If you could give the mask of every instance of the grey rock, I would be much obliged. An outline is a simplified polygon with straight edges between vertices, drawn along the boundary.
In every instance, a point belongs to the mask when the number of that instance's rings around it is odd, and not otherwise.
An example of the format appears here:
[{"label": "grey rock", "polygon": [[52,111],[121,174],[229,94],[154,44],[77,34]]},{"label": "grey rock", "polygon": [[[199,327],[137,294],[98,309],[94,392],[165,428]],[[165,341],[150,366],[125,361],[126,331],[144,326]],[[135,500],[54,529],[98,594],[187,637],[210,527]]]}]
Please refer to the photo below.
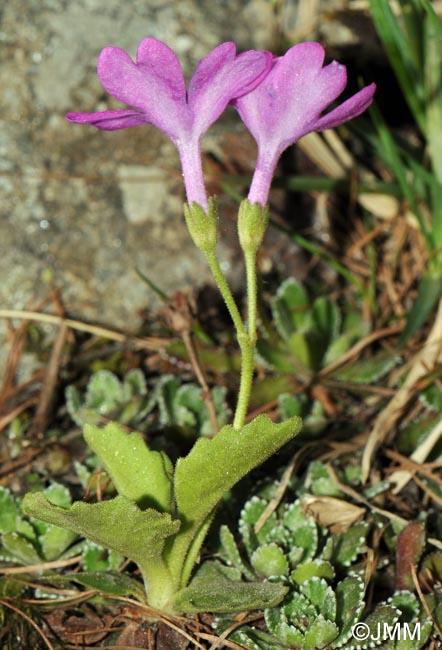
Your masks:
[{"label": "grey rock", "polygon": [[[137,266],[166,292],[198,286],[211,279],[205,263],[188,236],[182,217],[183,190],[177,152],[165,136],[150,126],[110,133],[67,123],[63,116],[68,110],[92,111],[120,105],[106,94],[97,78],[95,68],[98,54],[107,44],[122,47],[134,56],[139,40],[149,35],[166,41],[178,54],[188,77],[204,55],[222,40],[236,40],[240,49],[271,46],[272,34],[270,4],[262,0],[207,3],[202,1],[134,0],[127,4],[118,0],[10,0],[0,9],[0,94],[0,304],[5,308],[24,309],[35,305],[48,293],[48,275],[60,289],[64,301],[71,315],[117,326],[137,326],[137,309],[155,304],[156,298],[136,274]],[[226,265],[228,252],[221,252]]]},{"label": "grey rock", "polygon": [[[137,266],[166,292],[202,285],[212,279],[201,255],[194,247],[184,226],[181,207],[184,197],[177,153],[171,142],[151,125],[111,133],[68,123],[63,116],[68,110],[91,111],[121,106],[102,89],[94,70],[100,49],[110,44],[124,48],[133,56],[142,37],[151,36],[164,40],[178,53],[188,77],[198,61],[220,42],[234,39],[239,49],[270,48],[277,43],[284,20],[275,15],[271,0],[221,0],[215,3],[204,0],[133,0],[127,3],[115,0],[9,0],[0,7],[0,269],[0,304],[7,308],[24,309],[34,305],[49,292],[46,280],[49,274],[59,288],[67,309],[74,316],[103,322],[113,326],[137,327],[137,309],[156,305],[156,296],[147,289],[136,273]],[[213,127],[205,141],[205,152],[217,154],[217,135],[224,129],[242,129],[233,113]],[[236,256],[221,246],[222,263],[235,276]]]}]

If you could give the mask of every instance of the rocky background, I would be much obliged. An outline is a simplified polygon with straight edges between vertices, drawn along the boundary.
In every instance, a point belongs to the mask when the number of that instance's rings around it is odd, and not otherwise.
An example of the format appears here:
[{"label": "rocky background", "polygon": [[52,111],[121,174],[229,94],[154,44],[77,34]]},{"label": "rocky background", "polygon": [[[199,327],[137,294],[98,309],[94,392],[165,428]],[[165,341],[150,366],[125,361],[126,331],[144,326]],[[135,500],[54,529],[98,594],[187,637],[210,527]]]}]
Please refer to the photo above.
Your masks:
[{"label": "rocky background", "polygon": [[[187,76],[209,50],[224,40],[235,40],[239,50],[254,48],[276,49],[305,38],[355,40],[357,31],[334,19],[333,12],[348,3],[328,0],[273,2],[269,0],[182,0],[173,3],[166,0],[9,0],[0,7],[0,304],[2,308],[18,309],[35,308],[55,284],[70,315],[111,325],[136,328],[138,310],[155,306],[157,298],[136,274],[137,267],[166,292],[200,285],[211,280],[204,261],[189,239],[182,218],[183,191],[177,154],[171,142],[152,126],[115,132],[104,132],[68,123],[63,116],[68,110],[93,111],[120,106],[104,92],[94,72],[98,55],[105,45],[121,46],[134,56],[138,42],[148,35],[164,40],[178,53]],[[229,148],[234,150],[242,173],[251,173],[255,147],[232,111],[211,129],[204,143],[207,176],[213,192],[220,192],[219,171],[237,173],[238,167],[229,166]],[[234,277],[236,259],[229,246],[219,244],[224,267]],[[0,348],[4,339],[4,321],[0,321]]]}]

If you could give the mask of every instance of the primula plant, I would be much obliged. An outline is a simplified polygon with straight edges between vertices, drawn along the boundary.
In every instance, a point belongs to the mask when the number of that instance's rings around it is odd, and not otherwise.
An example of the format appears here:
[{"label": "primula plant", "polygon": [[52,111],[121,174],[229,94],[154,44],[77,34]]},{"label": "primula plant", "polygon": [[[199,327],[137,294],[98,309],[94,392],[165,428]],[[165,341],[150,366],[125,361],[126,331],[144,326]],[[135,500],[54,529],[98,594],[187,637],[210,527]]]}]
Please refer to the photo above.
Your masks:
[{"label": "primula plant", "polygon": [[[198,65],[187,89],[180,63],[171,48],[152,37],[140,42],[135,63],[121,48],[105,47],[98,59],[98,76],[104,88],[114,97],[132,107],[95,113],[67,113],[69,121],[109,131],[151,123],[165,133],[176,145],[181,161],[187,200],[183,211],[192,240],[205,256],[232,319],[241,353],[241,368],[237,403],[232,423],[212,433],[212,438],[199,438],[187,456],[179,458],[175,465],[164,452],[150,449],[139,432],[127,433],[113,422],[102,428],[90,422],[84,426],[84,437],[110,477],[118,496],[95,503],[78,502],[67,508],[54,503],[43,493],[27,494],[22,505],[26,514],[77,533],[136,562],[145,582],[147,604],[164,612],[233,611],[255,608],[271,608],[281,601],[289,589],[283,582],[264,581],[256,553],[252,562],[256,572],[247,583],[218,571],[194,572],[202,545],[220,501],[238,481],[272,455],[297,434],[302,426],[298,415],[277,424],[264,414],[246,422],[254,370],[254,354],[257,341],[257,290],[256,257],[268,223],[268,196],[273,174],[281,153],[305,134],[337,126],[361,114],[372,102],[375,87],[372,83],[328,113],[323,113],[346,87],[346,68],[335,61],[323,67],[325,53],[320,43],[308,42],[294,46],[281,58],[268,52],[250,51],[237,55],[234,43],[223,43],[207,55]],[[247,199],[241,203],[238,215],[239,240],[245,258],[248,311],[244,321],[220,265],[216,251],[218,218],[215,197],[207,197],[202,168],[200,141],[209,127],[217,120],[229,103],[233,105],[257,142],[258,152],[256,167]],[[118,409],[126,399],[120,395],[115,405]]]}]

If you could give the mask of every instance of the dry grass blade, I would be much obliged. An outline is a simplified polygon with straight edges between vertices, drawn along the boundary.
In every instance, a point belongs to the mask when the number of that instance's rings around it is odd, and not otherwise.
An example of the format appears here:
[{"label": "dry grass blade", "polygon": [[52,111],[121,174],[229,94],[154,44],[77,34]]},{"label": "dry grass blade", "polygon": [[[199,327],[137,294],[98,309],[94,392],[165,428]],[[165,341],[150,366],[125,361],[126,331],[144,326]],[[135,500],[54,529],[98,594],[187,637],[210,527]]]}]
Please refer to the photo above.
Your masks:
[{"label": "dry grass blade", "polygon": [[182,617],[174,617],[167,615],[160,611],[126,597],[118,596],[107,596],[110,600],[114,600],[130,604],[132,607],[143,615],[156,620],[160,621],[175,631],[202,650],[206,650],[202,644],[201,644],[191,635],[179,625],[180,623],[184,626],[189,624],[189,619]]},{"label": "dry grass blade", "polygon": [[193,370],[202,390],[202,398],[207,407],[212,428],[212,437],[218,433],[219,429],[215,405],[205,372],[200,360],[193,334],[194,307],[192,299],[188,295],[183,292],[176,292],[171,302],[163,309],[168,321],[173,330],[181,336],[186,348],[187,353]]},{"label": "dry grass blade", "polygon": [[27,410],[29,407],[34,406],[37,398],[30,398],[0,418],[0,432],[6,427],[17,417],[23,412]]},{"label": "dry grass blade", "polygon": [[137,348],[156,351],[169,344],[169,339],[157,337],[142,337],[131,336],[106,327],[83,322],[78,320],[62,317],[52,314],[22,310],[0,309],[0,318],[13,319],[15,318],[49,323],[60,326],[64,323],[69,328],[91,334],[100,337],[119,342],[130,344]]},{"label": "dry grass blade", "polygon": [[[416,449],[409,458],[416,463],[423,463],[427,458],[436,444],[441,439],[442,433],[442,418],[441,421],[434,427],[430,433]],[[399,470],[390,475],[390,481],[396,485],[392,493],[396,494],[399,493],[413,476],[413,472],[408,470]]]},{"label": "dry grass blade", "polygon": [[344,354],[336,361],[324,368],[318,373],[322,377],[327,375],[355,357],[358,356],[363,349],[372,343],[380,339],[400,333],[403,328],[401,325],[396,325],[390,327],[375,331],[356,343]]},{"label": "dry grass blade", "polygon": [[28,565],[24,567],[0,567],[0,574],[7,575],[15,575],[39,572],[50,569],[61,568],[73,565],[84,559],[82,555],[78,555],[67,560],[60,560],[48,562],[44,562],[33,565]]},{"label": "dry grass blade", "polygon": [[262,514],[260,516],[254,527],[255,534],[259,532],[267,520],[278,507],[289,484],[292,475],[300,458],[312,445],[307,445],[296,453],[284,472],[274,496],[269,502]]},{"label": "dry grass blade", "polygon": [[436,503],[440,506],[442,506],[442,497],[441,497],[432,490],[431,489],[425,482],[416,476],[414,476],[413,479],[416,484],[422,489],[422,491]]},{"label": "dry grass blade", "polygon": [[51,643],[47,637],[44,633],[35,622],[24,612],[10,603],[2,599],[0,601],[0,605],[10,609],[16,613],[29,623],[37,632],[41,637],[49,650],[55,650],[54,646]]},{"label": "dry grass blade", "polygon": [[337,485],[340,491],[354,499],[355,501],[364,505],[372,511],[384,516],[388,519],[393,520],[405,525],[410,522],[396,514],[378,507],[363,497],[357,492],[340,481],[332,466],[330,464],[326,466],[330,476]]},{"label": "dry grass blade", "polygon": [[440,462],[423,463],[417,462],[407,457],[405,457],[396,451],[388,449],[384,451],[388,457],[399,462],[402,466],[399,470],[403,469],[415,474],[420,474],[428,478],[436,484],[442,484],[442,478],[432,472],[432,469],[440,469],[442,463]]},{"label": "dry grass blade", "polygon": [[435,320],[425,345],[414,358],[409,372],[405,381],[377,418],[371,431],[363,454],[362,465],[362,479],[365,483],[368,478],[374,453],[393,429],[406,406],[415,393],[416,385],[421,378],[433,370],[437,361],[440,357],[442,348],[442,299],[439,303]]},{"label": "dry grass blade", "polygon": [[318,133],[312,132],[302,138],[298,145],[311,160],[328,176],[332,178],[341,178],[346,176],[347,170],[339,158],[336,154]]},{"label": "dry grass blade", "polygon": [[415,587],[420,600],[427,615],[432,621],[435,629],[442,640],[442,631],[436,620],[435,620],[433,615],[425,598],[420,585],[415,566],[411,563],[410,569],[413,581]]},{"label": "dry grass blade", "polygon": [[[263,618],[263,614],[259,614],[246,619],[245,615],[240,615],[240,619],[228,627],[220,636],[216,638],[215,642],[210,646],[209,650],[218,650],[222,647],[232,648],[234,650],[243,650],[243,647],[231,641],[227,641],[227,637],[235,630],[240,627],[249,623],[254,622]],[[202,635],[201,634],[202,638],[207,638],[208,635]],[[224,642],[224,646],[219,645]]]},{"label": "dry grass blade", "polygon": [[48,418],[55,390],[57,385],[60,365],[68,331],[67,325],[62,322],[58,331],[52,350],[45,374],[45,378],[38,403],[37,411],[33,423],[33,428],[38,435],[45,431]]}]

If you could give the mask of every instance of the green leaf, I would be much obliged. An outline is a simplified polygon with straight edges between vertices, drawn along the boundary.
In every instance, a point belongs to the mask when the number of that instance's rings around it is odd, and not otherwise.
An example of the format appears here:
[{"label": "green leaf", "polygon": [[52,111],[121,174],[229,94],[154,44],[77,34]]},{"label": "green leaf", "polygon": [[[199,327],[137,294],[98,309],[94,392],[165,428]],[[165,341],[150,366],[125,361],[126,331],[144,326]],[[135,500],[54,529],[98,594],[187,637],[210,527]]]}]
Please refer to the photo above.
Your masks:
[{"label": "green leaf", "polygon": [[258,356],[263,363],[270,367],[285,373],[294,373],[299,365],[299,361],[294,356],[288,347],[286,342],[278,338],[270,338],[268,339],[260,339],[257,344],[257,350]]},{"label": "green leaf", "polygon": [[282,643],[272,635],[258,629],[247,626],[243,626],[228,637],[231,640],[250,650],[287,650],[287,645]]},{"label": "green leaf", "polygon": [[438,582],[442,581],[442,550],[437,550],[425,556],[422,562],[421,569],[424,573],[424,574],[431,575],[433,580]]},{"label": "green leaf", "polygon": [[110,415],[114,409],[116,409],[123,400],[123,386],[117,377],[110,370],[99,370],[92,375],[87,388],[86,403],[87,407],[95,410],[101,415]]},{"label": "green leaf", "polygon": [[116,423],[110,423],[104,429],[93,425],[85,425],[84,436],[91,449],[99,456],[120,494],[135,502],[143,509],[150,507],[165,512],[172,512],[173,507],[172,484],[173,467],[169,458],[162,452],[149,450],[141,434],[137,433],[126,434]]},{"label": "green leaf", "polygon": [[132,595],[142,602],[145,602],[145,592],[141,583],[127,575],[122,573],[98,571],[96,572],[83,572],[64,575],[62,578],[77,583],[105,594],[120,596],[128,595]]},{"label": "green leaf", "polygon": [[[439,275],[440,271],[442,244],[442,183],[433,178],[431,184],[431,201],[432,217],[431,221],[432,227],[432,237],[437,254],[429,260],[429,267],[435,275]],[[442,168],[442,161],[438,163]],[[442,158],[442,155],[438,152],[441,158]]]},{"label": "green leaf", "polygon": [[338,369],[329,375],[339,380],[357,383],[374,383],[383,377],[400,361],[400,357],[389,352],[376,355],[369,358],[360,360]]},{"label": "green leaf", "polygon": [[172,572],[184,587],[189,578],[216,506],[226,492],[250,471],[263,462],[289,440],[298,433],[301,427],[301,421],[297,417],[280,424],[275,424],[266,416],[259,416],[255,420],[238,431],[231,426],[223,427],[214,439],[199,439],[187,457],[178,460],[175,472],[175,496],[179,514],[183,525],[168,556],[167,560]]},{"label": "green leaf", "polygon": [[336,302],[325,296],[321,296],[314,301],[312,312],[314,326],[320,333],[322,338],[325,339],[325,347],[327,347],[332,340],[335,339],[338,334],[341,323],[341,316]]},{"label": "green leaf", "polygon": [[148,562],[154,563],[159,561],[167,539],[178,531],[181,522],[172,520],[170,514],[160,513],[151,509],[143,511],[135,504],[122,495],[108,501],[92,504],[77,501],[68,509],[53,505],[40,493],[28,493],[23,499],[23,511],[30,516],[41,519],[51,524],[72,530],[107,548],[112,549],[133,560],[142,567]]},{"label": "green leaf", "polygon": [[83,542],[82,562],[86,571],[89,573],[99,571],[117,570],[121,565],[124,559],[122,555],[114,551],[110,551],[88,540]]},{"label": "green leaf", "polygon": [[315,607],[306,596],[299,592],[294,592],[290,601],[283,605],[281,609],[281,620],[286,620],[291,624],[305,632],[306,628],[313,623],[317,616],[317,611]]},{"label": "green leaf", "polygon": [[175,604],[179,610],[187,613],[200,612],[233,612],[254,609],[262,609],[268,607],[273,607],[282,601],[287,592],[288,588],[280,584],[261,582],[249,583],[230,580],[216,567],[215,563],[205,563],[212,565],[209,570],[203,565],[204,571],[199,571],[188,587],[178,593]]},{"label": "green leaf", "polygon": [[364,592],[364,584],[362,579],[358,576],[350,576],[338,583],[335,591],[337,607],[336,621],[340,628],[340,632],[338,638],[334,640],[334,647],[339,647],[345,643],[350,639],[352,632],[352,626],[358,621],[364,606],[363,596]]},{"label": "green leaf", "polygon": [[222,525],[220,529],[220,539],[223,550],[227,557],[227,561],[233,566],[239,569],[247,578],[251,579],[253,578],[253,574],[245,564],[243,561],[233,535],[230,530],[226,525]]},{"label": "green leaf", "polygon": [[[170,401],[168,413],[173,413],[173,420],[170,424],[177,424],[185,428],[190,428],[195,436],[200,435],[209,435],[213,433],[212,429],[212,425],[207,404],[202,397],[202,389],[194,384],[185,384],[180,386]],[[216,410],[218,422],[223,427],[227,420],[227,409],[225,403],[225,399],[226,389],[219,387],[215,387],[212,391],[212,398]]]},{"label": "green leaf", "polygon": [[296,584],[300,585],[313,577],[325,578],[330,580],[334,578],[334,570],[332,564],[327,561],[319,559],[308,561],[299,565],[291,572],[290,577]]},{"label": "green leaf", "polygon": [[176,396],[180,386],[180,381],[175,377],[166,375],[161,378],[156,387],[157,398],[160,411],[160,420],[162,425],[172,425],[177,424],[176,415],[175,402]]},{"label": "green leaf", "polygon": [[73,385],[68,385],[65,391],[65,395],[66,407],[69,414],[72,419],[77,425],[81,427],[85,422],[83,405],[80,393],[78,389]]},{"label": "green leaf", "polygon": [[408,316],[406,325],[399,339],[399,347],[404,346],[409,339],[425,324],[431,313],[437,301],[441,297],[442,291],[442,275],[437,275],[425,274],[421,279],[419,284],[417,297]]},{"label": "green leaf", "polygon": [[[0,578],[0,597],[5,598],[14,602],[18,602],[23,593],[29,589],[26,579],[22,581],[18,579],[18,576],[7,576]],[[6,629],[8,619],[6,612],[11,611],[3,607],[0,610],[0,628],[3,633],[3,646],[4,650],[9,646],[10,649],[11,645],[7,642],[5,633]],[[17,635],[14,640],[17,639]]]},{"label": "green leaf", "polygon": [[48,526],[47,530],[39,539],[43,556],[46,560],[51,561],[60,557],[67,548],[76,540],[77,536],[74,532],[55,526]]},{"label": "green leaf", "polygon": [[294,395],[287,393],[283,393],[278,396],[278,405],[282,419],[287,419],[296,415],[297,416],[302,417],[309,403],[304,394]]},{"label": "green leaf", "polygon": [[309,299],[305,289],[297,280],[290,278],[281,284],[272,303],[272,307],[273,317],[280,334],[287,341],[293,332],[308,329],[311,322],[311,316]]},{"label": "green leaf", "polygon": [[239,529],[243,539],[244,544],[250,556],[260,543],[265,543],[268,539],[277,523],[276,513],[272,513],[266,520],[264,524],[257,533],[253,528],[265,510],[269,502],[254,495],[244,506],[241,512],[239,525]]},{"label": "green leaf", "polygon": [[311,371],[315,370],[319,367],[322,356],[322,346],[318,345],[319,341],[315,339],[314,332],[306,331],[308,332],[295,331],[290,336],[288,341],[289,349],[294,360],[296,369],[304,374],[306,370]]},{"label": "green leaf", "polygon": [[336,617],[336,598],[332,589],[323,578],[313,577],[302,584],[300,588],[301,593],[308,598],[310,602],[314,605],[318,613],[330,621],[334,621]]},{"label": "green leaf", "polygon": [[284,642],[286,648],[303,648],[304,638],[304,631],[292,625],[290,625],[283,619],[276,627],[274,631],[277,636]]},{"label": "green leaf", "polygon": [[325,464],[319,461],[312,461],[309,466],[308,471],[308,479],[311,486],[310,490],[312,494],[319,496],[326,496],[341,497],[342,494],[335,480],[330,475]]},{"label": "green leaf", "polygon": [[11,558],[22,564],[27,565],[37,564],[41,562],[41,558],[32,543],[21,535],[15,532],[7,532],[2,535],[2,545],[6,552],[5,559]]},{"label": "green leaf", "polygon": [[289,570],[288,563],[284,553],[278,545],[274,543],[270,543],[259,547],[253,554],[251,558],[252,565],[258,574],[265,577],[280,576],[287,575]]},{"label": "green leaf", "polygon": [[324,619],[320,614],[309,627],[305,634],[303,646],[304,650],[321,650],[327,646],[338,636],[339,630],[335,623],[329,620]]},{"label": "green leaf", "polygon": [[404,590],[396,592],[389,600],[387,603],[401,611],[401,620],[411,622],[409,621],[417,620],[420,609],[420,604],[415,594],[410,591]]},{"label": "green leaf", "polygon": [[123,387],[122,385],[123,394],[122,395],[124,400],[128,401],[135,396],[143,396],[147,394],[147,389],[145,376],[139,368],[135,368],[137,369],[130,370],[125,376],[123,380]]},{"label": "green leaf", "polygon": [[16,522],[19,515],[19,509],[15,500],[8,489],[0,485],[0,532],[11,532],[16,530]]},{"label": "green leaf", "polygon": [[365,544],[366,538],[369,529],[369,525],[366,521],[355,524],[343,533],[333,535],[333,563],[343,567],[349,567],[355,561],[357,557],[362,551]]},{"label": "green leaf", "polygon": [[[391,605],[382,604],[377,606],[375,610],[368,615],[364,620],[364,624],[366,625],[367,636],[377,638],[379,635],[380,631],[388,630],[388,626],[394,626],[399,619],[400,611]],[[386,646],[388,647],[388,643],[387,639],[383,639],[387,642]]]},{"label": "green leaf", "polygon": [[44,494],[51,503],[63,507],[68,507],[71,505],[72,501],[71,495],[69,489],[64,485],[55,482],[51,482],[51,484],[44,490]]},{"label": "green leaf", "polygon": [[280,424],[275,424],[265,415],[261,415],[238,431],[231,426],[226,426],[212,439],[199,439],[186,457],[178,460],[175,472],[175,495],[179,514],[183,522],[183,527],[177,537],[184,538],[182,543],[187,544],[197,534],[198,530],[227,491],[233,487],[238,481],[276,452],[301,430],[301,420],[297,417]]}]

